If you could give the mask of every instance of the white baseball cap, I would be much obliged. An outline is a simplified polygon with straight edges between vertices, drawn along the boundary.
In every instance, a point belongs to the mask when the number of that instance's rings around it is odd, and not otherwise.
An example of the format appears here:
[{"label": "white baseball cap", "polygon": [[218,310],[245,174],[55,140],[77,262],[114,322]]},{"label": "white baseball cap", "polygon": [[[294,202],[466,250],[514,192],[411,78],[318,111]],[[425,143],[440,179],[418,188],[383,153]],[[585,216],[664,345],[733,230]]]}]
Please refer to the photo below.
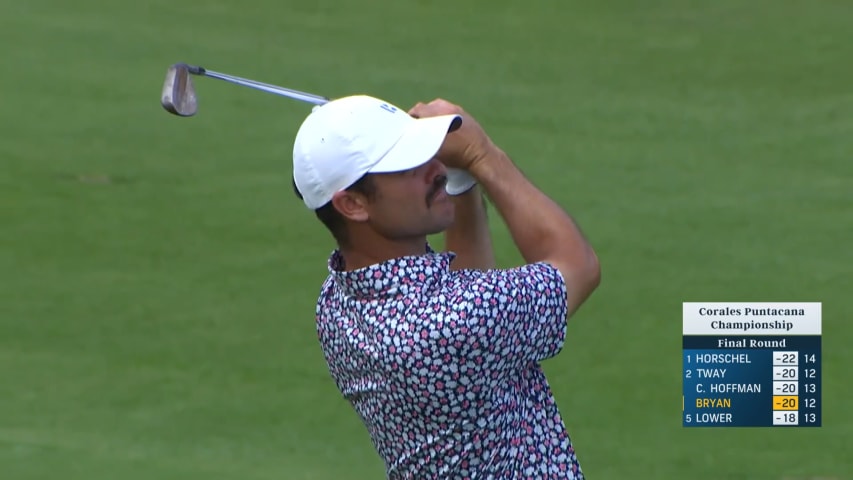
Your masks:
[{"label": "white baseball cap", "polygon": [[295,139],[293,151],[293,169],[294,181],[308,209],[317,209],[328,203],[336,192],[346,189],[367,173],[385,173],[409,170],[430,161],[439,150],[448,132],[458,128],[462,120],[460,115],[448,115],[416,119],[397,107],[380,99],[364,95],[354,95],[334,100],[315,108],[300,126]]}]

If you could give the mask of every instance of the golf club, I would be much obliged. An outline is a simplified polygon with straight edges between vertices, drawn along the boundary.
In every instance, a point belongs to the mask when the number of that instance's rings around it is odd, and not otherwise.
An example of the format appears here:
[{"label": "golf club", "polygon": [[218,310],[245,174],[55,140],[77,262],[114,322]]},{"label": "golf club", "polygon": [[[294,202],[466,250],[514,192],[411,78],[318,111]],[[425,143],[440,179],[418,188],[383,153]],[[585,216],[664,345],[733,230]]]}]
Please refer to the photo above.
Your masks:
[{"label": "golf club", "polygon": [[[202,67],[182,63],[178,63],[169,67],[163,87],[161,98],[161,104],[169,112],[178,116],[187,117],[195,115],[199,106],[193,83],[190,75],[205,76],[222,80],[232,83],[267,92],[316,105],[322,105],[329,102],[330,98],[294,90],[278,86],[208,70]],[[469,189],[474,182],[473,178],[462,170],[448,168],[448,177],[453,184],[463,185],[462,191]],[[453,129],[458,128],[458,122]]]},{"label": "golf club", "polygon": [[161,104],[168,112],[180,116],[186,117],[194,115],[198,108],[198,102],[193,83],[190,75],[205,76],[301,101],[317,105],[321,105],[330,102],[329,98],[235,76],[217,72],[198,66],[182,63],[178,63],[169,67],[165,80],[161,96]]}]

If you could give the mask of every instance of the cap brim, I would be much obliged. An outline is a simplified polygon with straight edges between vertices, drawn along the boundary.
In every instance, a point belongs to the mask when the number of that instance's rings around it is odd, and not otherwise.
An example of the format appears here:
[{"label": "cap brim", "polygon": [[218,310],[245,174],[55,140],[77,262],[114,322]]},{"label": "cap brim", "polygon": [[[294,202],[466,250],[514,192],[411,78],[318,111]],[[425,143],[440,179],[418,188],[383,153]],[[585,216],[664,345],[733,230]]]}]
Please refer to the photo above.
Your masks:
[{"label": "cap brim", "polygon": [[411,122],[409,126],[397,142],[379,162],[369,170],[369,173],[389,173],[403,171],[415,168],[428,162],[436,155],[448,133],[456,129],[461,125],[462,117],[458,115],[446,115],[442,116],[420,118]]}]

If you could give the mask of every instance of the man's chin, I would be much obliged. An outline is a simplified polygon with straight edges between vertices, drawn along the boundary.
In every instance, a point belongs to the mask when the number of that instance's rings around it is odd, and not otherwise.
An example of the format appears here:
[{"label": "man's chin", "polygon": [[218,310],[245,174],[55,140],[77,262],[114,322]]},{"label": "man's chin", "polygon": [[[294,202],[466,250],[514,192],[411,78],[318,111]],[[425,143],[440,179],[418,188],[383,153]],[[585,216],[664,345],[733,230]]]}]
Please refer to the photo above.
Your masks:
[{"label": "man's chin", "polygon": [[434,227],[428,235],[438,234],[444,232],[453,226],[455,216],[452,208],[449,213],[445,215],[440,219],[437,220]]}]

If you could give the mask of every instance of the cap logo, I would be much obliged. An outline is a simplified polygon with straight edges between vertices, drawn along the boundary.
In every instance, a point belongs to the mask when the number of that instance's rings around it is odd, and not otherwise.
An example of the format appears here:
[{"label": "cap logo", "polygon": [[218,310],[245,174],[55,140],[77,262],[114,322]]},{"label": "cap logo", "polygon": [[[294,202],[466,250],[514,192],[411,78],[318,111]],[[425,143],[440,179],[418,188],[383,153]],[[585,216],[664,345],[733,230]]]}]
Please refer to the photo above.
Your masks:
[{"label": "cap logo", "polygon": [[386,103],[384,103],[379,107],[391,113],[396,113],[398,109]]}]

